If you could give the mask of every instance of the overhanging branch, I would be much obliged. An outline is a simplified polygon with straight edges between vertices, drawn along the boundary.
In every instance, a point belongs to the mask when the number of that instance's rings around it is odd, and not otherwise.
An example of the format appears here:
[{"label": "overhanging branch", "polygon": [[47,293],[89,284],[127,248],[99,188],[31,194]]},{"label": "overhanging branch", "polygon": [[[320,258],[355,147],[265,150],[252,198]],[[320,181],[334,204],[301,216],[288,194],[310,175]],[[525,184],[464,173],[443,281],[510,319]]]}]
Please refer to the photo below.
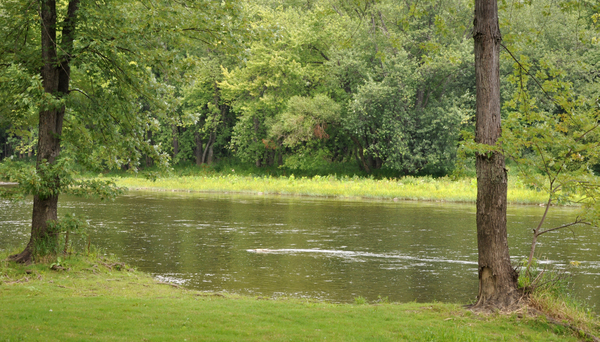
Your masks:
[{"label": "overhanging branch", "polygon": [[576,219],[575,221],[567,224],[564,224],[560,226],[544,230],[537,233],[537,236],[539,236],[546,233],[557,230],[573,226],[579,224],[591,225],[591,223]]}]

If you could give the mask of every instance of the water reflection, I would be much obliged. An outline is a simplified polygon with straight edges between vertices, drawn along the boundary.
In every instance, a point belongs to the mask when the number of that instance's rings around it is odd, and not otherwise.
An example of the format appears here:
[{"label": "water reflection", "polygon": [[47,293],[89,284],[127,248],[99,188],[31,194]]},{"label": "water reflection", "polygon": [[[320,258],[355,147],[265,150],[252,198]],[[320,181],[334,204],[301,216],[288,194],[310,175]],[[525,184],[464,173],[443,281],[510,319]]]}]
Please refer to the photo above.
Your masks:
[{"label": "water reflection", "polygon": [[[93,227],[92,241],[142,270],[189,287],[209,291],[223,291],[270,296],[301,296],[346,302],[359,295],[371,300],[386,296],[391,301],[444,301],[465,303],[473,300],[477,292],[475,205],[422,202],[392,202],[314,199],[309,198],[202,194],[132,192],[111,202],[65,197],[60,198],[61,212],[74,212],[88,217]],[[597,293],[600,270],[600,258],[597,253],[600,236],[598,231],[586,227],[548,233],[542,237],[538,250],[545,262],[560,266],[575,260],[581,262],[580,273],[575,278],[577,295],[593,303],[600,303]],[[31,203],[0,202],[0,248],[25,242],[28,236]],[[513,260],[523,259],[528,253],[531,232],[542,212],[542,207],[519,207],[509,208],[509,241]],[[574,210],[567,208],[553,208],[548,224],[559,224],[573,218]]]}]

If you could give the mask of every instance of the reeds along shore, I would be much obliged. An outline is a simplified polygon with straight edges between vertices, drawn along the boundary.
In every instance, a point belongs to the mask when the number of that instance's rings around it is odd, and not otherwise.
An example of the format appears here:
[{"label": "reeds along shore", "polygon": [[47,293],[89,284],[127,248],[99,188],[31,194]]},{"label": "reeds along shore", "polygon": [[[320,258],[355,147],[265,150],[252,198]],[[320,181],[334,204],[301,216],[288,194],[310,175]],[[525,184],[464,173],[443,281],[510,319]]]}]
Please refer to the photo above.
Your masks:
[{"label": "reeds along shore", "polygon": [[[405,177],[397,179],[376,179],[353,177],[317,176],[309,178],[305,177],[283,176],[277,177],[265,176],[261,177],[215,174],[217,175],[165,177],[152,181],[142,177],[110,177],[119,186],[126,187],[132,190],[156,190],[213,192],[229,192],[267,194],[298,195],[334,197],[346,197],[399,200],[415,200],[461,202],[475,202],[477,194],[476,180],[472,178],[453,180],[449,178],[413,177]],[[543,192],[530,188],[517,179],[509,182],[508,197],[509,204],[544,204],[547,200],[547,195]]]}]

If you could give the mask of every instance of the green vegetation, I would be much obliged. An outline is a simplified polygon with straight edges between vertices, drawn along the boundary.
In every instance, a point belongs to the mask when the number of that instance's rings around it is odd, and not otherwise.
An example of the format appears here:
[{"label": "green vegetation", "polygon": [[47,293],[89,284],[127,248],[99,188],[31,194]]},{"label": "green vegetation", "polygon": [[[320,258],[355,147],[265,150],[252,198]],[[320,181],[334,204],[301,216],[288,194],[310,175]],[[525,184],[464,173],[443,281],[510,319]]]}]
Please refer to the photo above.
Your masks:
[{"label": "green vegetation", "polygon": [[[583,302],[572,295],[571,269],[555,270],[549,271],[545,268],[540,267],[537,258],[530,261],[525,259],[522,264],[518,281],[518,287],[527,295],[529,307],[545,314],[547,319],[557,324],[562,324],[569,327],[574,330],[585,331],[590,327],[600,328],[598,318]],[[571,262],[571,266],[577,266],[578,262]]]},{"label": "green vegetation", "polygon": [[[449,178],[413,177],[409,176],[396,179],[377,179],[353,177],[320,176],[310,177],[297,177],[293,175],[276,177],[268,176],[240,176],[233,174],[202,174],[194,176],[177,176],[160,178],[153,181],[142,177],[115,177],[109,179],[119,186],[126,187],[132,190],[157,190],[239,192],[256,193],[343,197],[378,198],[385,199],[451,201],[460,202],[475,202],[477,193],[476,180],[471,178],[453,180]],[[546,194],[530,188],[517,180],[513,180],[510,184],[508,197],[510,203],[533,204],[544,203],[547,199]]]},{"label": "green vegetation", "polygon": [[[471,0],[380,1],[298,0],[196,0],[183,3],[166,1],[144,2],[132,0],[100,2],[43,0],[38,7],[25,0],[0,1],[0,160],[36,157],[36,169],[5,161],[0,166],[0,178],[19,182],[18,187],[0,191],[0,195],[34,195],[31,242],[12,259],[26,263],[38,257],[59,253],[58,234],[80,231],[76,222],[57,218],[58,196],[64,192],[112,198],[119,193],[105,177],[76,178],[74,170],[139,169],[182,163],[208,164],[230,158],[260,167],[284,167],[291,171],[284,177],[236,176],[234,171],[213,175],[193,175],[149,181],[134,177],[114,178],[118,186],[187,191],[223,191],[424,200],[475,201],[474,179],[413,178],[417,175],[444,176],[454,171],[458,154],[483,156],[491,152],[510,157],[522,171],[523,178],[511,180],[508,197],[511,203],[582,204],[582,214],[573,222],[554,228],[543,228],[544,217],[534,232],[530,261],[540,234],[578,224],[597,224],[600,220],[598,172],[600,163],[598,125],[600,7],[592,1],[509,0],[498,3],[503,46],[500,64],[502,111],[494,122],[505,121],[505,139],[493,147],[468,146],[473,134],[475,91],[472,39],[473,4]],[[324,176],[319,170],[335,165],[353,164],[374,178]],[[310,172],[312,179],[291,175]]]},{"label": "green vegetation", "polygon": [[[392,170],[395,176],[422,174],[445,175],[453,170],[457,149],[464,141],[459,132],[473,131],[475,95],[472,30],[473,2],[465,0],[354,1],[308,0],[210,1],[198,0],[187,6],[160,1],[149,7],[135,1],[98,6],[82,5],[72,14],[75,25],[72,43],[62,33],[67,15],[67,3],[57,6],[59,32],[55,46],[59,58],[65,59],[65,46],[69,44],[70,84],[60,98],[66,110],[61,153],[90,168],[142,168],[155,164],[192,162],[202,164],[233,157],[261,167],[282,165],[298,171],[315,169],[331,163],[354,163],[368,173],[383,169]],[[545,112],[543,116],[552,120],[575,106],[590,112],[580,104],[593,103],[598,96],[599,28],[598,5],[588,1],[509,1],[499,2],[500,25],[505,48],[501,53],[503,119],[522,109],[519,102]],[[22,38],[40,29],[38,14],[26,1],[16,0],[0,4],[1,37],[0,76],[0,159],[37,155],[38,111],[51,101],[42,91],[38,65],[42,62],[40,35]],[[571,88],[575,96],[557,97],[558,90]],[[520,95],[524,89],[531,90],[526,100]]]},{"label": "green vegetation", "polygon": [[578,337],[569,329],[521,312],[508,315],[478,316],[456,304],[396,303],[369,303],[358,299],[355,304],[336,304],[300,299],[249,297],[217,293],[208,293],[185,289],[173,284],[161,283],[113,259],[97,255],[85,256],[67,256],[54,271],[49,265],[56,265],[56,260],[26,266],[5,261],[8,252],[0,255],[0,334],[2,341],[25,340],[31,341],[108,340],[190,340],[222,341],[309,340],[358,341],[368,340],[401,341],[502,341],[518,339],[524,341],[577,341]]}]

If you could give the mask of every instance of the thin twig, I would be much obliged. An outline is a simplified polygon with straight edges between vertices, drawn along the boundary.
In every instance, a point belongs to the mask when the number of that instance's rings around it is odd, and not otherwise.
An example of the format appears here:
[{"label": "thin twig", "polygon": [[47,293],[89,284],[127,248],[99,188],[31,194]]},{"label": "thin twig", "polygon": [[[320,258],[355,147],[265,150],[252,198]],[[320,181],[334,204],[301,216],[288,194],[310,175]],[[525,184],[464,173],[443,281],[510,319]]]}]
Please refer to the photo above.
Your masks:
[{"label": "thin twig", "polygon": [[531,74],[521,63],[506,46],[501,43],[500,44],[509,54],[514,61],[519,65],[520,69],[521,69],[526,72],[526,74],[530,76],[537,84],[549,100],[556,104],[557,105],[562,108],[562,106],[551,97],[546,91],[536,77]]},{"label": "thin twig", "polygon": [[82,94],[87,97],[90,101],[95,102],[90,96],[83,91],[77,88],[70,88],[72,89],[68,92],[74,92],[72,91],[78,92]]},{"label": "thin twig", "polygon": [[578,219],[575,220],[577,221],[570,223],[561,225],[561,226],[556,227],[548,229],[542,231],[537,234],[539,236],[548,232],[565,228],[575,225],[580,224],[590,225],[591,227],[591,223],[583,221],[581,221]]}]

